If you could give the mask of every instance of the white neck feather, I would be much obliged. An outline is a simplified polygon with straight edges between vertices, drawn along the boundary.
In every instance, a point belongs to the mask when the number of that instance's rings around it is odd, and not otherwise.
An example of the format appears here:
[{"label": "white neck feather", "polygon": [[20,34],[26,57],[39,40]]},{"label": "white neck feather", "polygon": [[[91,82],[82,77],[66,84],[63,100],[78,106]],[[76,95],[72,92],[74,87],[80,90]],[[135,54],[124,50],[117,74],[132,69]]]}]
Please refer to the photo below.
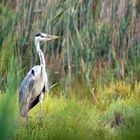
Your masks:
[{"label": "white neck feather", "polygon": [[44,65],[46,65],[45,62],[44,54],[40,48],[40,42],[36,40],[35,41],[36,50],[39,56],[40,61],[40,65],[46,66]]}]

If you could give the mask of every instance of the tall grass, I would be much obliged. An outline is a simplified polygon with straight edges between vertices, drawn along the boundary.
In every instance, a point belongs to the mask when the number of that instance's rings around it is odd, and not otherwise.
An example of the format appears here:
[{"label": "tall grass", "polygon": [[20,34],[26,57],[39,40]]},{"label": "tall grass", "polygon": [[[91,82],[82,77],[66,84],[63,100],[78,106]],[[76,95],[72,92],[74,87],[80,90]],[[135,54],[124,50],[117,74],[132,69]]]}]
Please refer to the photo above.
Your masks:
[{"label": "tall grass", "polygon": [[[130,82],[132,81],[132,77],[137,80],[139,80],[138,76],[139,70],[139,50],[138,52],[139,44],[139,33],[135,32],[139,27],[137,12],[136,7],[137,9],[138,2],[133,2],[126,3],[114,0],[107,5],[107,2],[87,1],[73,1],[69,0],[65,1],[64,0],[54,1],[32,1],[17,1],[11,2],[12,6],[6,1],[3,6],[1,2],[1,33],[2,31],[1,40],[1,65],[0,69],[1,73],[0,77],[1,79],[1,89],[5,89],[7,83],[6,80],[6,76],[5,72],[8,70],[9,60],[12,55],[16,55],[21,77],[34,65],[38,62],[38,61],[34,45],[34,35],[37,31],[41,31],[61,36],[61,40],[50,42],[42,46],[43,51],[45,52],[48,71],[52,82],[60,82],[64,77],[67,78],[70,83],[77,79],[81,79],[89,85],[95,83],[99,84],[109,82],[113,79],[117,81],[121,79]],[[10,53],[9,57],[5,57],[7,52]],[[12,42],[13,50],[9,49]],[[107,69],[110,71],[106,76]],[[108,14],[107,10],[111,10]]]},{"label": "tall grass", "polygon": [[[45,101],[44,119],[45,125],[41,130],[33,115],[38,119],[37,108],[31,113],[30,128],[26,131],[21,123],[19,127],[21,127],[13,139],[27,139],[30,133],[30,139],[33,139],[35,134],[36,139],[40,139],[44,136],[49,139],[72,139],[92,139],[93,137],[96,139],[124,139],[129,136],[130,139],[139,137],[138,132],[139,128],[138,124],[139,108],[138,100],[139,94],[140,66],[139,61],[140,57],[139,53],[140,45],[140,35],[139,31],[140,27],[139,22],[140,18],[139,13],[139,0],[134,1],[116,0],[111,1],[105,0],[106,1],[88,0],[90,1],[79,0],[75,1],[71,0],[39,0],[21,1],[17,0],[11,1],[2,1],[0,4],[0,29],[1,33],[0,42],[0,99],[2,103],[0,105],[0,134],[3,139],[11,139],[13,132],[12,127],[15,126],[15,120],[19,120],[18,116],[17,101],[16,94],[21,81],[30,68],[39,63],[38,57],[34,45],[34,34],[39,31],[61,36],[60,40],[49,42],[40,46],[45,54],[50,84],[58,83],[52,100],[49,96]],[[122,80],[121,84],[117,83]],[[62,98],[64,94],[65,99]],[[133,125],[135,127],[129,127]],[[47,115],[48,108],[48,117]]]},{"label": "tall grass", "polygon": [[17,94],[16,96],[17,91],[18,81],[17,77],[19,77],[15,74],[16,68],[16,61],[14,57],[12,57],[10,61],[9,72],[8,70],[7,77],[7,87],[6,94],[1,94],[1,98],[0,111],[0,133],[1,139],[5,140],[7,139],[11,139],[12,136],[14,132],[15,132],[18,125],[16,122],[17,121],[18,111],[19,113],[17,106]]},{"label": "tall grass", "polygon": [[136,89],[133,94],[131,91],[130,84],[122,86],[122,82],[119,82],[117,87],[113,84],[105,86],[105,89],[101,88],[96,96],[97,100],[96,104],[94,104],[94,98],[91,97],[86,99],[78,96],[80,91],[75,91],[71,90],[71,96],[66,99],[61,95],[55,95],[59,90],[54,89],[50,95],[46,97],[43,103],[43,128],[40,128],[39,117],[39,104],[32,110],[30,111],[29,116],[29,127],[27,130],[25,127],[25,120],[20,120],[20,125],[13,138],[16,139],[46,139],[51,140],[58,139],[62,140],[65,139],[69,140],[74,139],[83,140],[85,139],[90,140],[94,139],[97,140],[102,138],[103,140],[116,139],[114,140],[128,139],[132,140],[133,139],[140,139],[139,130],[140,130],[139,123],[140,122],[139,115],[140,115],[139,92],[140,86],[137,84]]}]

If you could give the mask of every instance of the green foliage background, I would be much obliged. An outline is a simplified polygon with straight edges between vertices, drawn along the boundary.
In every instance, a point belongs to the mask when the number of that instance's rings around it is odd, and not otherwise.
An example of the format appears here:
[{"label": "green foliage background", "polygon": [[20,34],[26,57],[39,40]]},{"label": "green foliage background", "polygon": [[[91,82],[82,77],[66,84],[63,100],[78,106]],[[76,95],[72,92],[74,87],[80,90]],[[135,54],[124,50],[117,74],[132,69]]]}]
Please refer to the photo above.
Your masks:
[{"label": "green foliage background", "polygon": [[[2,0],[0,4],[0,92],[0,134],[3,139],[27,139],[30,133],[31,139],[34,139],[34,133],[37,139],[41,139],[44,136],[49,139],[93,139],[91,138],[100,139],[101,137],[104,139],[134,139],[139,138],[138,131],[140,127],[138,125],[140,112],[139,107],[139,82],[140,78],[139,74],[140,70],[140,16],[139,12],[140,6],[140,1],[138,0],[76,0],[26,0],[21,1],[19,0],[8,1]],[[38,106],[33,110],[36,112],[31,112],[31,122],[29,130],[24,130],[24,120],[20,120],[18,113],[18,91],[21,81],[30,68],[39,63],[34,44],[34,34],[39,31],[60,36],[59,40],[53,41],[40,45],[45,55],[50,84],[58,83],[58,86],[53,89],[50,97],[44,101],[44,113],[48,112],[48,117],[44,119],[45,125],[43,129],[40,128],[34,117],[38,120],[37,115]],[[15,131],[11,131],[13,126],[15,126]],[[19,122],[17,126],[15,121]],[[51,110],[51,105],[53,106]]]}]

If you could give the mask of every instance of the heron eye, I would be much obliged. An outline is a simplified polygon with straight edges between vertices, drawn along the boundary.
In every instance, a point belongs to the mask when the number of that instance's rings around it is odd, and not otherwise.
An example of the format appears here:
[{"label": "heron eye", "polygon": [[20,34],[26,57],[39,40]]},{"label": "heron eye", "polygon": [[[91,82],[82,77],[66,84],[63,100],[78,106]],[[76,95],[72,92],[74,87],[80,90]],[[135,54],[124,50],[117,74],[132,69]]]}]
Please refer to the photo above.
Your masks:
[{"label": "heron eye", "polygon": [[45,38],[43,37],[45,36],[41,35],[42,38]]}]

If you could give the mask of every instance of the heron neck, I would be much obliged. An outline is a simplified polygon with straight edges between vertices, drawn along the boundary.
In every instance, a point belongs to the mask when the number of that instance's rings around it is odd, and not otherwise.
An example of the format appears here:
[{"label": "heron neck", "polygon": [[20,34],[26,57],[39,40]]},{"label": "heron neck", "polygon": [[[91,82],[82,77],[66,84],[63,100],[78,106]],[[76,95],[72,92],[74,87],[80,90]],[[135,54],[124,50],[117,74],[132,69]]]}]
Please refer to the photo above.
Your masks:
[{"label": "heron neck", "polygon": [[39,42],[35,42],[36,48],[36,50],[39,56],[40,61],[40,65],[41,65],[45,66],[46,64],[45,63],[45,59],[44,54],[40,48],[40,43]]}]

